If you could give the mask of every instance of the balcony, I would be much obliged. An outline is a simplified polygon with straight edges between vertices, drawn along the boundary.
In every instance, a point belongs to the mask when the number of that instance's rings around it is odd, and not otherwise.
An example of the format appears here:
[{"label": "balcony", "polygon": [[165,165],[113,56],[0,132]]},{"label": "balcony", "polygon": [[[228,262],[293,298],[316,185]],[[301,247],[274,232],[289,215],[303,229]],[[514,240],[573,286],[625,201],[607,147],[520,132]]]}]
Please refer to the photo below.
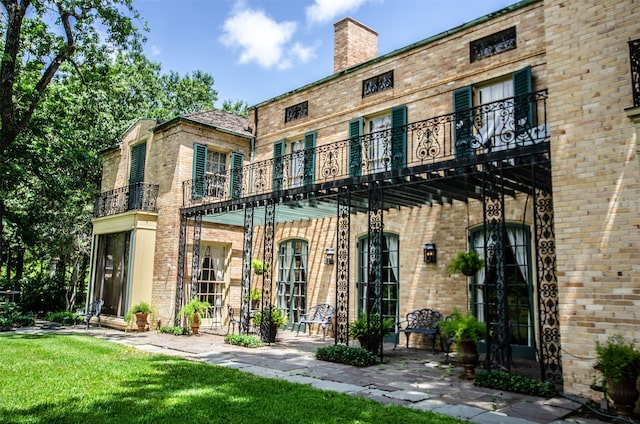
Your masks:
[{"label": "balcony", "polygon": [[548,152],[549,129],[546,120],[546,89],[523,96],[515,97],[373,133],[254,163],[229,170],[225,173],[212,175],[183,182],[183,206],[188,207],[232,201],[248,197],[263,198],[267,196],[279,197],[286,194],[307,193],[320,189],[327,190],[374,181],[408,181],[419,173],[430,179],[434,175],[473,173],[474,167],[515,165],[527,162],[526,158]]},{"label": "balcony", "polygon": [[136,210],[150,212],[156,212],[156,204],[159,186],[145,183],[137,183],[101,193],[95,201],[93,218],[98,218]]}]

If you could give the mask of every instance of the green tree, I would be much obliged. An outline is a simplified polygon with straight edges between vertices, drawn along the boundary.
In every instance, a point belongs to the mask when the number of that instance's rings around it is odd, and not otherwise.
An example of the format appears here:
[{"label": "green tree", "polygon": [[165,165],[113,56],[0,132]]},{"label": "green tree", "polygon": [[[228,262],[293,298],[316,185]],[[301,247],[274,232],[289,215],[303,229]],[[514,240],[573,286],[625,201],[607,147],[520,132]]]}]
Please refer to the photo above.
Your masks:
[{"label": "green tree", "polygon": [[247,117],[248,115],[248,109],[249,105],[245,102],[241,100],[231,101],[233,100],[225,100],[223,103],[222,110],[239,115]]}]

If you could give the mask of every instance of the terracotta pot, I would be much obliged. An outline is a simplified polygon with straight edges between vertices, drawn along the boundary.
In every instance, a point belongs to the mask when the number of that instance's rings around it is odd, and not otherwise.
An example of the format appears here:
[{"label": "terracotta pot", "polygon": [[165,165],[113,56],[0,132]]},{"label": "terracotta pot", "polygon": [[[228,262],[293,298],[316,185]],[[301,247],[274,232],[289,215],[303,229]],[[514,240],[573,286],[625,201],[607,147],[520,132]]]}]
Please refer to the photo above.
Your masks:
[{"label": "terracotta pot", "polygon": [[464,339],[457,343],[458,358],[457,358],[463,367],[465,372],[464,374],[464,378],[469,379],[475,379],[475,369],[478,363],[478,356],[477,345],[474,340],[468,339]]},{"label": "terracotta pot", "polygon": [[634,373],[621,379],[617,382],[615,382],[609,377],[606,378],[608,388],[607,393],[613,402],[619,415],[624,416],[630,416],[634,410],[636,402],[640,396],[640,392],[638,391],[636,386],[638,374]]},{"label": "terracotta pot", "polygon": [[138,332],[144,332],[146,331],[147,323],[148,313],[138,312],[134,315],[136,315],[136,323],[138,328]]},{"label": "terracotta pot", "polygon": [[199,315],[196,311],[193,316],[191,322],[191,326],[192,334],[197,335],[199,335],[200,320]]}]

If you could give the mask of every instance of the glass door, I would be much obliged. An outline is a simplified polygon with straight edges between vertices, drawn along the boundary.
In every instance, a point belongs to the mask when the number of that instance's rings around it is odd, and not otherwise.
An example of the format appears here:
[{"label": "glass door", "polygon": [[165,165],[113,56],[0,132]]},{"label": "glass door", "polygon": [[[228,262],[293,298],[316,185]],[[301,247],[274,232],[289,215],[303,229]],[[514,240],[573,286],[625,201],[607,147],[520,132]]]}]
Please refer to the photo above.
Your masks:
[{"label": "glass door", "polygon": [[289,240],[280,244],[278,251],[278,255],[277,296],[276,303],[278,307],[283,309],[288,314],[288,321],[287,328],[292,329],[294,324],[300,321],[300,315],[306,313],[307,274],[308,243],[303,240]]}]

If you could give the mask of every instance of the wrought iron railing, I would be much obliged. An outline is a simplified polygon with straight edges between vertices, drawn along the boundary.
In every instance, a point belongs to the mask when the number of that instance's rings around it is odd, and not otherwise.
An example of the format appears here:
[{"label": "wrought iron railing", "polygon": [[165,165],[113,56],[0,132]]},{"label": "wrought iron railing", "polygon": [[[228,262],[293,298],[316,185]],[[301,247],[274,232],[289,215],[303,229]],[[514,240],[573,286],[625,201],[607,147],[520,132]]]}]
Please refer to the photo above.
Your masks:
[{"label": "wrought iron railing", "polygon": [[632,84],[633,100],[633,107],[640,107],[640,39],[629,42],[630,55],[631,73]]},{"label": "wrought iron railing", "polygon": [[219,174],[211,175],[183,182],[183,206],[216,202],[317,184],[397,170],[459,158],[501,151],[513,151],[514,156],[520,153],[514,149],[548,141],[549,133],[546,117],[547,90],[543,90],[522,96],[514,97],[384,130],[324,145],[279,157],[257,162]]},{"label": "wrought iron railing", "polygon": [[151,212],[156,212],[156,204],[159,186],[145,183],[136,183],[109,191],[101,193],[95,201],[94,210],[94,218],[109,216],[129,211],[136,210]]}]

